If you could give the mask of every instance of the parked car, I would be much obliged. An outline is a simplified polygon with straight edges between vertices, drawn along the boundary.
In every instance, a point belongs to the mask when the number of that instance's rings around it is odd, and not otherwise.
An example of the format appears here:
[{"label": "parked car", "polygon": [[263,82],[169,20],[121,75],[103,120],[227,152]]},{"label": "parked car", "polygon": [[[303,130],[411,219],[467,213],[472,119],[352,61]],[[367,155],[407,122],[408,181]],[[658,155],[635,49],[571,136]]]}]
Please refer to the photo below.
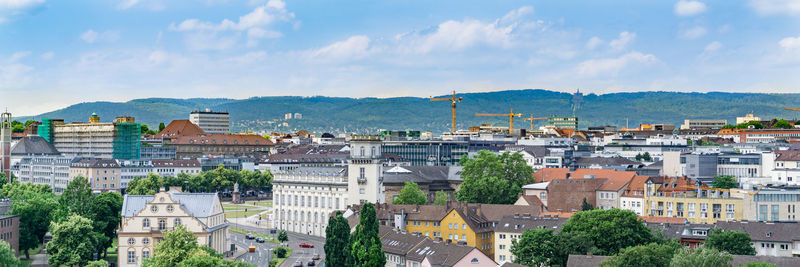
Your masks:
[{"label": "parked car", "polygon": [[308,266],[315,266],[315,262],[316,261],[312,260],[308,262],[307,265]]},{"label": "parked car", "polygon": [[306,248],[314,248],[314,245],[309,243],[303,242],[299,244],[299,247]]},{"label": "parked car", "polygon": [[248,233],[245,235],[246,239],[255,239],[255,237],[252,233]]},{"label": "parked car", "polygon": [[293,266],[296,267],[303,267],[303,263],[300,261],[296,261]]},{"label": "parked car", "polygon": [[312,260],[318,260],[320,259],[320,255],[316,253],[312,256]]},{"label": "parked car", "polygon": [[264,243],[265,241],[265,239],[261,237],[256,237],[255,240],[257,243]]}]

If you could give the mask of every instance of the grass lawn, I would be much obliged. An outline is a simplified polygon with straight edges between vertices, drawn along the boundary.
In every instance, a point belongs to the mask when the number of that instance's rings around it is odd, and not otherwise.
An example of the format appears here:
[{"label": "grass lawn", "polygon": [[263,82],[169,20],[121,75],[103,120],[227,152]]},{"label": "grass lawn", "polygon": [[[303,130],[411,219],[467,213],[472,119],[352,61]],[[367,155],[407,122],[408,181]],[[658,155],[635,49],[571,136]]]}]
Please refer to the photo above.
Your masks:
[{"label": "grass lawn", "polygon": [[281,243],[275,238],[270,235],[252,232],[236,228],[229,228],[230,231],[242,234],[252,233],[255,236],[264,238],[266,241],[277,244]]},{"label": "grass lawn", "polygon": [[227,218],[242,218],[257,214],[262,212],[265,210],[248,210],[246,213],[243,209],[239,211],[226,211],[224,212]]},{"label": "grass lawn", "polygon": [[262,201],[256,202],[257,207],[258,206],[265,207],[272,207],[273,205],[273,201],[269,200],[265,200],[267,201]]},{"label": "grass lawn", "polygon": [[249,205],[229,204],[222,204],[223,208],[226,210],[240,210],[249,209],[247,210],[254,209],[258,209],[262,210],[264,209],[260,207],[256,207]]},{"label": "grass lawn", "polygon": [[19,263],[18,267],[26,267],[30,265],[32,263],[33,259],[28,260],[24,259],[24,255],[22,259],[20,259],[20,263]]}]

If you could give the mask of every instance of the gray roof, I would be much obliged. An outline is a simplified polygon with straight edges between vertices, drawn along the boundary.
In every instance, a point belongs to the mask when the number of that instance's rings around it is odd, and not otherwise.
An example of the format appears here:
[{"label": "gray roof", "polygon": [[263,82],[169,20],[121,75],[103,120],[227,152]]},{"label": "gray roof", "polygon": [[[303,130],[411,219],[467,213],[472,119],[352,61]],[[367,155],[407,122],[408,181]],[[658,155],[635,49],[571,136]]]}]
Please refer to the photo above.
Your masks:
[{"label": "gray roof", "polygon": [[521,233],[531,229],[553,229],[555,233],[559,232],[561,227],[567,220],[567,218],[537,217],[526,216],[528,217],[513,215],[507,215],[501,219],[495,228],[495,232],[506,232]]},{"label": "gray roof", "polygon": [[800,224],[793,222],[730,222],[720,221],[716,223],[716,228],[720,228],[726,230],[742,231],[747,233],[753,241],[784,242],[792,242],[800,239]]},{"label": "gray roof", "polygon": [[119,164],[116,160],[110,159],[85,158],[84,158],[75,158],[71,163],[71,167],[88,168],[120,168]]},{"label": "gray roof", "polygon": [[470,252],[476,248],[470,246],[453,244],[448,244],[444,242],[434,241],[426,238],[425,240],[411,250],[406,256],[406,258],[416,261],[422,261],[427,257],[433,266],[453,266]]},{"label": "gray roof", "polygon": [[347,167],[331,167],[300,167],[280,173],[283,174],[310,175],[321,176],[347,176]]},{"label": "gray roof", "polygon": [[29,155],[33,154],[40,155],[56,155],[60,154],[58,150],[50,143],[43,138],[39,136],[35,135],[30,135],[24,137],[17,142],[11,149],[11,155]]},{"label": "gray roof", "polygon": [[[461,181],[460,174],[462,167],[458,166],[399,166],[383,172],[384,174],[384,183],[391,184],[401,184],[407,182],[425,183],[425,184],[437,181]],[[404,170],[397,172],[391,171],[396,168]]]},{"label": "gray roof", "polygon": [[[427,238],[422,236],[402,232],[396,229],[390,229],[381,235],[382,248],[384,252],[397,255],[406,255],[408,252]],[[380,230],[384,230],[383,228]]]},{"label": "gray roof", "polygon": [[601,262],[609,257],[609,256],[582,255],[574,255],[572,254],[568,256],[567,267],[594,267],[598,266]]},{"label": "gray roof", "polygon": [[[203,218],[213,215],[212,213],[215,201],[219,198],[216,193],[182,193],[175,191],[170,191],[168,192],[173,200],[180,203],[181,207],[194,217]],[[122,217],[133,217],[138,212],[144,208],[147,203],[151,202],[154,198],[154,196],[148,195],[125,195],[122,210]]]},{"label": "gray roof", "polygon": [[640,165],[641,163],[624,158],[620,157],[582,157],[577,160],[577,165],[592,165],[596,164],[597,165],[608,166],[612,165],[616,166],[621,165]]}]

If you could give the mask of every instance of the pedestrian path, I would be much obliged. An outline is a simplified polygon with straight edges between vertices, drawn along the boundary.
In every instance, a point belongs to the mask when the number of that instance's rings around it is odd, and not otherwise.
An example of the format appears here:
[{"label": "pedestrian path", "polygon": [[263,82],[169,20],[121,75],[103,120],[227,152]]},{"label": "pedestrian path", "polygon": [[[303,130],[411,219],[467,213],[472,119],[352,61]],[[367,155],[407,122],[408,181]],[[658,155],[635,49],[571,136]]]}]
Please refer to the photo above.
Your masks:
[{"label": "pedestrian path", "polygon": [[46,250],[42,248],[39,253],[31,256],[33,260],[31,264],[28,266],[33,267],[47,267],[51,266],[47,263],[47,257]]}]

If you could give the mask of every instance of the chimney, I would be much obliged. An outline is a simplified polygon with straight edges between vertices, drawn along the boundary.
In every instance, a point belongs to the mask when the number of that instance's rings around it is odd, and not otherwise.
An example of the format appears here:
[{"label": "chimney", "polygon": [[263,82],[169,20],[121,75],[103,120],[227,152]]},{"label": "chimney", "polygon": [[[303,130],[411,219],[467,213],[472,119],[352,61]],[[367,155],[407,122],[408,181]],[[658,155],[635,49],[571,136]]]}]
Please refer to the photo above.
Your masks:
[{"label": "chimney", "polygon": [[419,212],[419,204],[416,204],[415,207],[415,211],[418,212]]},{"label": "chimney", "polygon": [[479,202],[477,205],[476,211],[476,215],[480,216],[482,215],[481,210],[481,205]]},{"label": "chimney", "polygon": [[571,173],[567,172],[566,175],[565,179],[566,177],[566,179],[570,179],[571,175]]}]

